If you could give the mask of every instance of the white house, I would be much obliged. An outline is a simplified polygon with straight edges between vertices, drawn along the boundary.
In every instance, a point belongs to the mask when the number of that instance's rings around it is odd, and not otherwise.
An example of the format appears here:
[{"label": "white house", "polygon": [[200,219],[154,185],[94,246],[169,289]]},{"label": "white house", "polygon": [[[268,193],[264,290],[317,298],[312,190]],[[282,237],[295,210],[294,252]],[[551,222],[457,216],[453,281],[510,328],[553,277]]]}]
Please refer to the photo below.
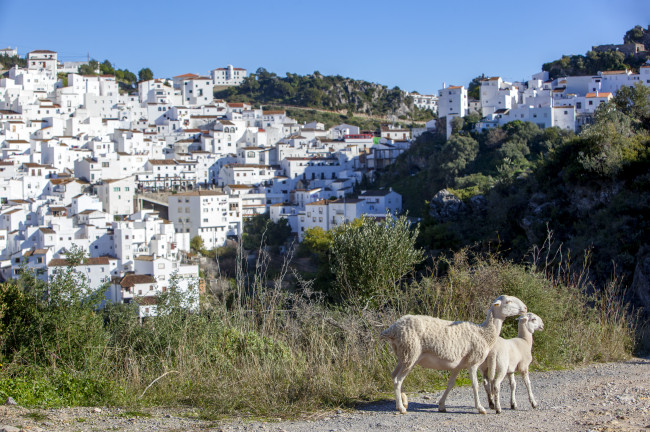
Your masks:
[{"label": "white house", "polygon": [[415,106],[421,109],[428,110],[433,111],[431,112],[438,113],[438,97],[434,95],[422,95],[416,92],[407,94],[413,98],[413,102]]},{"label": "white house", "polygon": [[226,68],[217,68],[211,71],[211,78],[212,76],[213,85],[218,86],[233,86],[240,85],[247,76],[247,70],[242,68],[236,68],[229,64]]},{"label": "white house", "polygon": [[17,50],[17,48],[13,48],[7,47],[9,48],[0,49],[0,56],[5,55],[9,57],[13,57],[18,55]]},{"label": "white house", "polygon": [[[106,300],[111,300],[109,289],[111,278],[119,275],[118,260],[112,257],[104,256],[105,257],[86,258],[80,263],[73,267],[75,274],[80,277],[79,281],[83,280],[90,291],[105,289],[104,293]],[[54,258],[49,260],[47,267],[47,279],[51,281],[62,272],[66,272],[69,265],[67,259],[59,258]]]},{"label": "white house", "polygon": [[448,117],[452,115],[463,117],[467,115],[468,107],[468,98],[467,89],[463,86],[448,86],[450,87],[445,87],[438,92],[438,113],[439,117]]},{"label": "white house", "polygon": [[104,212],[114,215],[130,215],[134,210],[134,203],[135,185],[134,176],[129,176],[121,179],[104,179],[100,184],[96,186],[97,194],[102,203]]},{"label": "white house", "polygon": [[29,70],[34,70],[43,71],[52,76],[56,76],[58,64],[57,55],[56,51],[44,50],[35,50],[27,53],[27,66]]},{"label": "white house", "polygon": [[206,248],[210,249],[224,245],[227,237],[241,235],[243,224],[241,197],[230,195],[214,190],[196,190],[189,192],[179,193],[168,197],[169,220],[173,223],[177,233],[189,233],[190,238],[200,235]]},{"label": "white house", "polygon": [[480,88],[480,95],[481,113],[484,117],[500,109],[509,109],[517,105],[518,101],[518,88],[511,83],[503,81],[500,77],[493,77],[481,81]]}]

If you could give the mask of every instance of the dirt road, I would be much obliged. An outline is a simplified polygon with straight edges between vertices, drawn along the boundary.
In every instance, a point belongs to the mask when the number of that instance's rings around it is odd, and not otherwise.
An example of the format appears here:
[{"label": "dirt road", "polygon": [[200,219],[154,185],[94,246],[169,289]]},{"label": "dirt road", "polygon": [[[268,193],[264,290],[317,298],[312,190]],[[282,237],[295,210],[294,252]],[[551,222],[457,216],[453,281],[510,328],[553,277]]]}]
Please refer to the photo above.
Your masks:
[{"label": "dirt road", "polygon": [[[650,431],[650,359],[636,359],[626,362],[590,365],[567,371],[538,372],[531,375],[532,386],[540,407],[531,409],[522,381],[518,379],[517,394],[518,410],[509,409],[509,387],[505,379],[502,389],[503,413],[498,415],[489,410],[487,415],[479,415],[473,407],[473,400],[470,387],[456,387],[447,400],[447,413],[437,412],[437,400],[442,393],[409,393],[409,412],[404,415],[396,414],[394,401],[388,400],[357,407],[353,410],[339,410],[314,416],[310,420],[267,422],[255,422],[239,419],[217,422],[196,419],[191,411],[162,409],[150,410],[151,417],[145,417],[140,413],[111,408],[74,408],[55,410],[31,410],[18,407],[0,406],[0,432],[3,425],[22,427],[34,431],[94,431],[113,430],[136,431],[179,431],[184,430],[317,432],[372,431],[557,431]],[[483,391],[480,396],[486,401]]]}]

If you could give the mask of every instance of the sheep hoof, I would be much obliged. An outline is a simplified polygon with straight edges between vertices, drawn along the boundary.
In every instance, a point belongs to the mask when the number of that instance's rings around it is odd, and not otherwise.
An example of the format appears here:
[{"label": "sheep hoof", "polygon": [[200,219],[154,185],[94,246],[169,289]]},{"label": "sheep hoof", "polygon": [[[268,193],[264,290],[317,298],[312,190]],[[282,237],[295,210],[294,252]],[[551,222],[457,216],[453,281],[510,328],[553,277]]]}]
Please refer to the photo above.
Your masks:
[{"label": "sheep hoof", "polygon": [[444,406],[439,406],[438,409],[439,412],[447,412],[446,407]]},{"label": "sheep hoof", "polygon": [[406,394],[405,393],[401,393],[401,397],[404,408],[407,409],[408,407],[408,399]]},{"label": "sheep hoof", "polygon": [[479,407],[478,410],[480,414],[487,414],[487,412],[483,407]]},{"label": "sheep hoof", "polygon": [[400,409],[399,413],[402,414],[406,414],[407,412],[407,410],[405,409]]},{"label": "sheep hoof", "polygon": [[502,410],[500,409],[496,409],[496,414],[501,414],[502,412]]},{"label": "sheep hoof", "polygon": [[538,408],[538,404],[535,402],[531,404],[534,409]]},{"label": "sheep hoof", "polygon": [[511,404],[511,409],[515,410],[517,409],[517,405],[515,404]]}]

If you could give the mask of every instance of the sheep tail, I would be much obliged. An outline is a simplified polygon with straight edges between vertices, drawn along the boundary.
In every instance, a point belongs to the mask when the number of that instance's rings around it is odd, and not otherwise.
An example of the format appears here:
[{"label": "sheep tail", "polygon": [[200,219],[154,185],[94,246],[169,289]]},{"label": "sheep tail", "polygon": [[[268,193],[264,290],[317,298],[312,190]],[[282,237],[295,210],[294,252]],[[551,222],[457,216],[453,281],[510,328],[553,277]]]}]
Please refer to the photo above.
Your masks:
[{"label": "sheep tail", "polygon": [[380,337],[384,339],[391,340],[393,340],[395,336],[395,326],[393,325],[381,332]]}]

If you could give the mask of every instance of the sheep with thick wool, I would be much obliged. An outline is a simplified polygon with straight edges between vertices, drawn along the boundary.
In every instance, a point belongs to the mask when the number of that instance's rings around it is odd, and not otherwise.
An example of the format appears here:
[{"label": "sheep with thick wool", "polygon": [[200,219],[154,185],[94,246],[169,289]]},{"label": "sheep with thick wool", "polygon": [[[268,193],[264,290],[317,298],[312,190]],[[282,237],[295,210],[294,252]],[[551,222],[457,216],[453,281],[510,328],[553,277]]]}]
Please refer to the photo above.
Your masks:
[{"label": "sheep with thick wool", "polygon": [[474,323],[458,321],[454,322],[428,316],[416,315],[405,315],[380,334],[389,341],[399,361],[392,374],[396,401],[396,409],[405,414],[409,401],[401,389],[403,381],[416,364],[426,368],[451,371],[448,385],[439,402],[438,411],[446,412],[445,401],[460,371],[467,368],[471,379],[476,409],[483,415],[487,412],[480,404],[478,393],[478,383],[476,373],[480,364],[484,361],[499,335],[505,318],[526,313],[528,308],[521,300],[512,296],[502,295],[492,302],[484,322],[479,325]]},{"label": "sheep with thick wool", "polygon": [[533,394],[530,382],[528,369],[532,359],[533,332],[545,329],[542,319],[535,314],[529,312],[519,317],[518,330],[518,337],[507,340],[499,337],[484,362],[480,365],[480,370],[483,376],[483,382],[489,400],[490,408],[494,408],[497,413],[501,413],[500,396],[500,386],[506,374],[508,375],[511,389],[511,408],[516,409],[517,405],[515,396],[516,384],[514,374],[517,370],[521,373],[528,392],[529,399],[533,408],[537,408],[537,403]]}]

